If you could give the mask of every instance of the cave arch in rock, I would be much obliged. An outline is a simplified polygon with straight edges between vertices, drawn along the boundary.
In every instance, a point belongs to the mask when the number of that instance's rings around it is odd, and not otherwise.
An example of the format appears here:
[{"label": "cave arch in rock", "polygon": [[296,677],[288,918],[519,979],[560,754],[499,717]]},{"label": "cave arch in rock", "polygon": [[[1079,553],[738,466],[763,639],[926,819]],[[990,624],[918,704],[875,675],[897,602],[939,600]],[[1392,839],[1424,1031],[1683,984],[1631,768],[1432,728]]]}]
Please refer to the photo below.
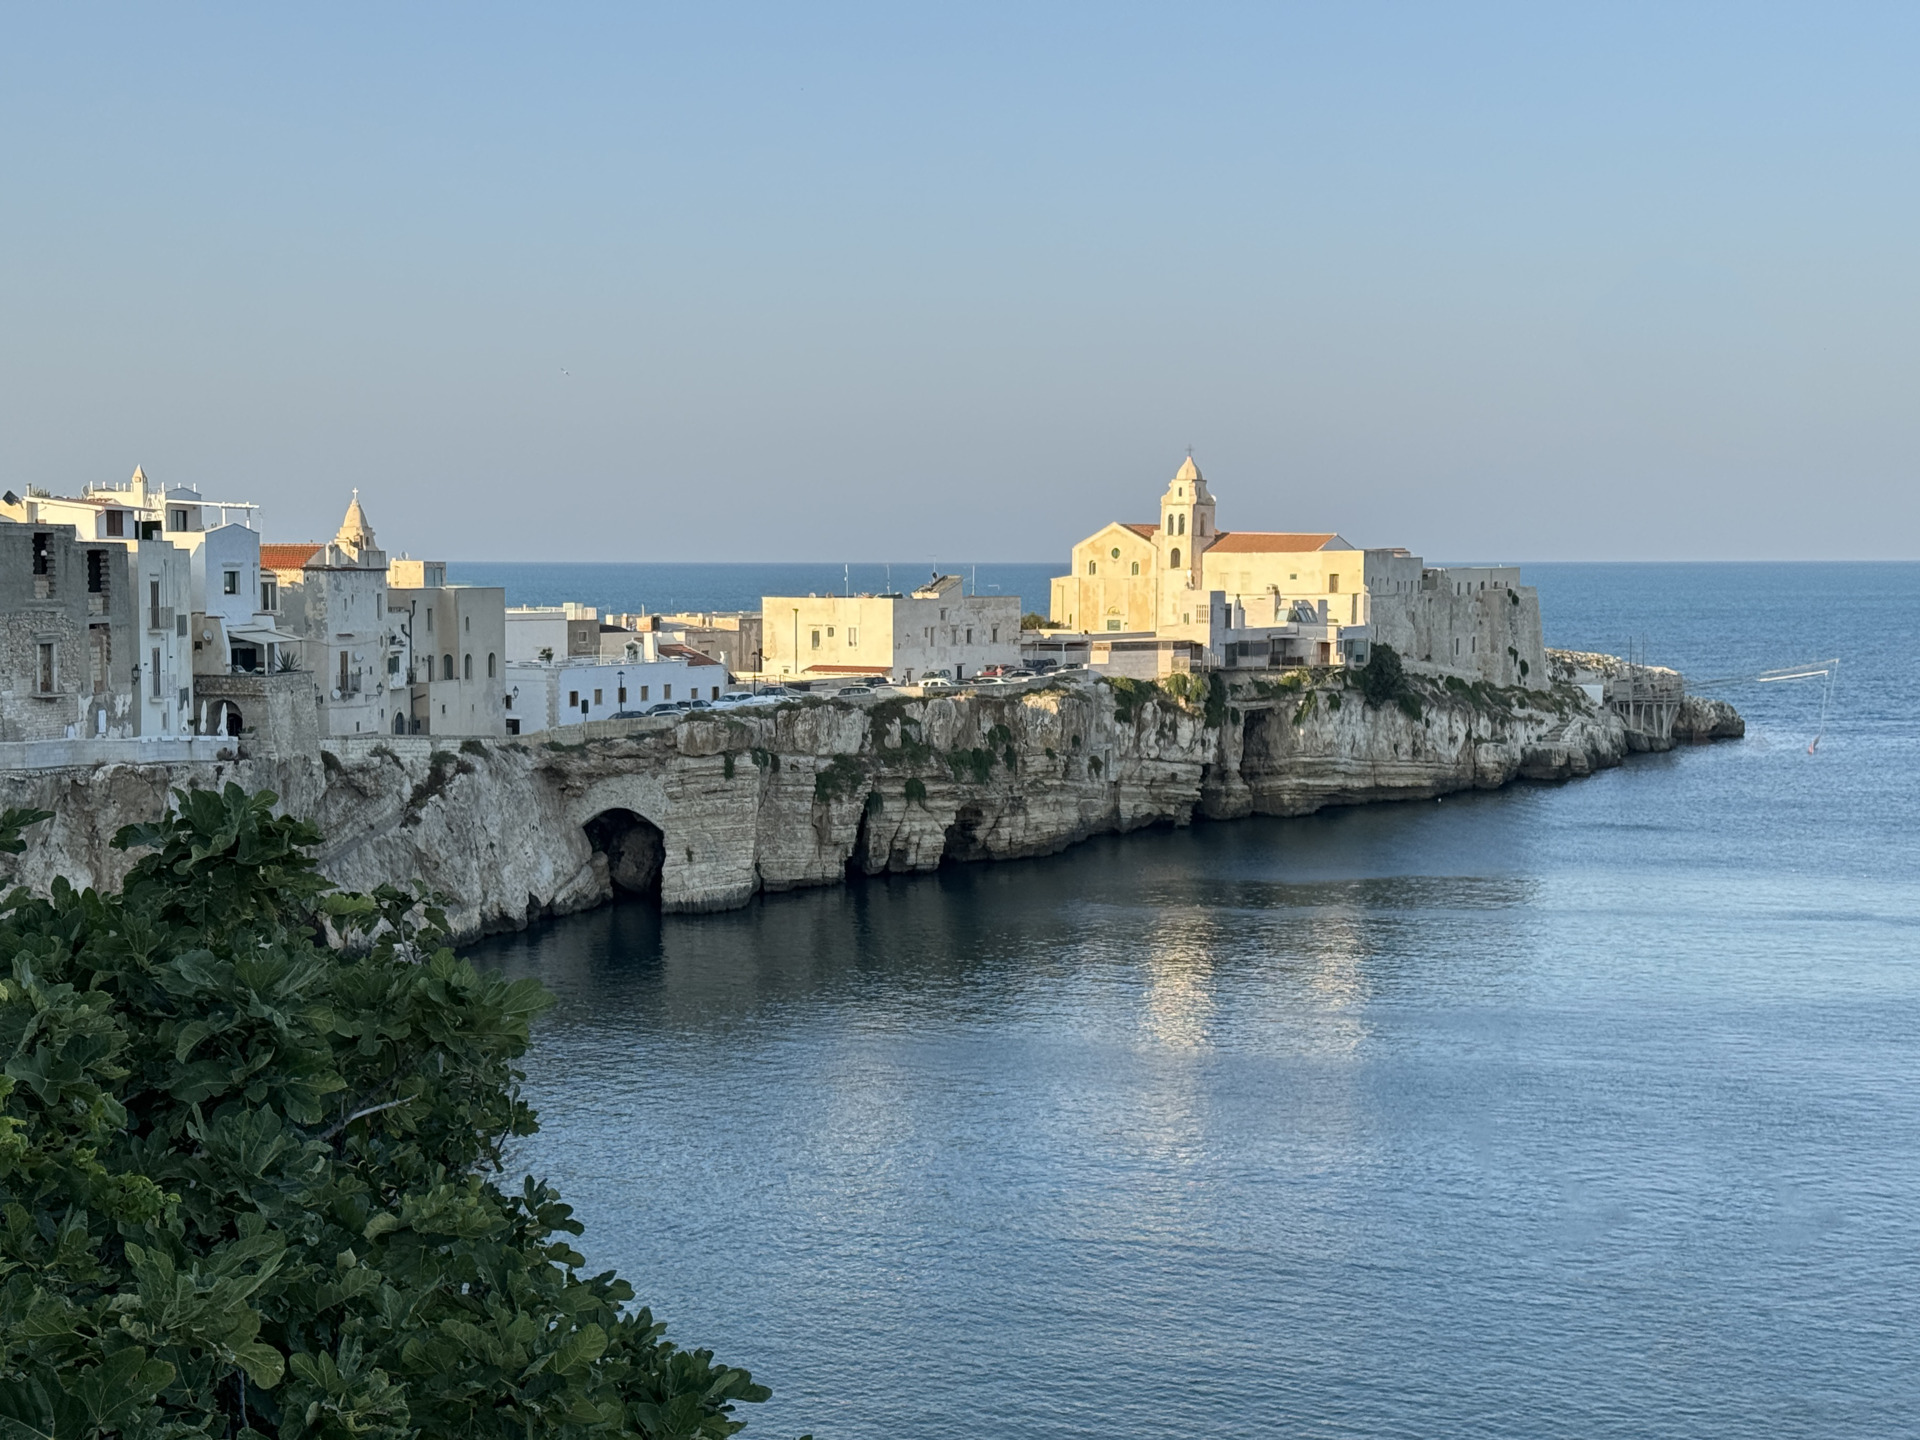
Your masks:
[{"label": "cave arch in rock", "polygon": [[631,809],[616,807],[598,812],[581,826],[594,852],[605,856],[609,878],[616,894],[659,899],[665,854],[664,833],[658,825]]}]

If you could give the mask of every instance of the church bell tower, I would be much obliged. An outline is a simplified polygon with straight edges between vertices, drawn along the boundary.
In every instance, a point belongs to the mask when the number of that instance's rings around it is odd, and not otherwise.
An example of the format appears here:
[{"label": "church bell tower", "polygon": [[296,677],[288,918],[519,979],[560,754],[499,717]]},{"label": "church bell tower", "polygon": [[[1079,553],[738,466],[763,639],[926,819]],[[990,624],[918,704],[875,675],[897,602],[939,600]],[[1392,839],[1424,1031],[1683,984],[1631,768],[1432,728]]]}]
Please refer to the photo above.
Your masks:
[{"label": "church bell tower", "polygon": [[1170,614],[1181,608],[1178,592],[1196,587],[1201,571],[1200,556],[1217,538],[1214,498],[1190,453],[1161,497],[1161,523],[1157,541],[1165,583],[1161,588],[1172,608]]}]

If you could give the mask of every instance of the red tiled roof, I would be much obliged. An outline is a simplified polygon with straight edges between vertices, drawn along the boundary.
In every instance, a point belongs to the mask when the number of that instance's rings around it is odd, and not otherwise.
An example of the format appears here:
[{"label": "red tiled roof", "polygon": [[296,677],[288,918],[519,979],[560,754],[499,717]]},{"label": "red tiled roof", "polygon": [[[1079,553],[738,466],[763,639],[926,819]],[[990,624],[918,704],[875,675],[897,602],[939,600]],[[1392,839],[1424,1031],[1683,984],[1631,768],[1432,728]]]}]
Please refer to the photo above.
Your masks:
[{"label": "red tiled roof", "polygon": [[1134,532],[1144,538],[1150,539],[1157,535],[1159,528],[1156,524],[1144,524],[1128,522],[1121,522],[1122,527]]},{"label": "red tiled roof", "polygon": [[1225,532],[1204,552],[1209,555],[1220,553],[1281,553],[1318,551],[1338,537],[1332,533],[1232,532]]},{"label": "red tiled roof", "polygon": [[265,543],[260,546],[260,563],[263,569],[274,570],[298,569],[304,567],[310,558],[323,548],[321,544]]},{"label": "red tiled roof", "polygon": [[683,644],[660,644],[657,652],[663,656],[686,659],[691,666],[717,666],[721,662],[703,653]]}]

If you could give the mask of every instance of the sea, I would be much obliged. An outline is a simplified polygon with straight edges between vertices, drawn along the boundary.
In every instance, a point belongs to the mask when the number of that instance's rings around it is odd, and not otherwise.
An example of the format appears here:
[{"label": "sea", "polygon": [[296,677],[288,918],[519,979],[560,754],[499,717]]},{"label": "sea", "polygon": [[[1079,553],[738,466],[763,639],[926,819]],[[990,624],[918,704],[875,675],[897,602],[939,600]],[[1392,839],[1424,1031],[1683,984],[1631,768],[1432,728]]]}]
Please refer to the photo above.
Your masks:
[{"label": "sea", "polygon": [[[1644,756],[1582,781],[1098,838],[1055,856],[764,898],[733,914],[664,917],[644,904],[622,904],[484,943],[480,962],[542,979],[557,997],[524,1064],[541,1125],[512,1162],[554,1182],[576,1207],[591,1269],[619,1269],[678,1341],[750,1369],[775,1397],[749,1409],[747,1435],[856,1440],[1054,1440],[1058,1437],[1872,1437],[1920,1435],[1920,564],[1530,564],[1551,645],[1622,652],[1677,667],[1746,714],[1746,739]],[[510,604],[574,599],[614,609],[751,607],[760,593],[903,586],[924,576],[796,566],[474,566],[452,578],[507,586]],[[979,564],[977,583],[1044,602],[1047,567]],[[1762,671],[1838,658],[1836,681],[1757,682]]]}]

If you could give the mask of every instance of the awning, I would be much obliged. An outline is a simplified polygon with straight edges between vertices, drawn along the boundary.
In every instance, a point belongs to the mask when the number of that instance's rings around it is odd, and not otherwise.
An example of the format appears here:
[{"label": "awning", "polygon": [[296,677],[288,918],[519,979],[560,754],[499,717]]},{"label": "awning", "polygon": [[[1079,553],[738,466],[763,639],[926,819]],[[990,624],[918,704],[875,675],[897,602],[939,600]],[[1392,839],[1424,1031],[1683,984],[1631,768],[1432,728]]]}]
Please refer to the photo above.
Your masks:
[{"label": "awning", "polygon": [[230,628],[227,633],[230,640],[239,640],[257,644],[291,644],[298,643],[301,637],[281,632],[271,627],[246,626]]}]

